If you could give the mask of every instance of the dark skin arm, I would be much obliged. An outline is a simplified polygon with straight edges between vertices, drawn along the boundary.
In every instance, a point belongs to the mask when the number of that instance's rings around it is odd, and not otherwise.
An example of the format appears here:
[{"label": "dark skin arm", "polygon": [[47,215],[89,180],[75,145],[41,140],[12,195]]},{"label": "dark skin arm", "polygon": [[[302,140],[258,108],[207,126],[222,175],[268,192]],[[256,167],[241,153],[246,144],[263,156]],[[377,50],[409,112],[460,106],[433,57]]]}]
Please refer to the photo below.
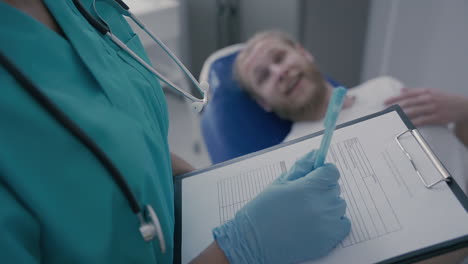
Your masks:
[{"label": "dark skin arm", "polygon": [[455,133],[456,135],[465,146],[468,147],[468,121],[461,122],[461,121],[455,124]]},{"label": "dark skin arm", "polygon": [[172,153],[171,152],[172,170],[173,176],[175,176],[190,172],[191,171],[195,170],[195,168],[187,162],[178,156]]},{"label": "dark skin arm", "polygon": [[194,264],[228,264],[229,262],[223,252],[219,247],[216,242],[212,242],[209,246],[194,259],[189,263]]},{"label": "dark skin arm", "polygon": [[[209,246],[194,259],[190,262],[193,264],[218,264],[229,263],[222,250],[218,246],[216,242],[212,242]],[[172,166],[173,176],[182,174],[187,173],[194,170],[195,168],[185,161],[176,155],[171,153]]]}]

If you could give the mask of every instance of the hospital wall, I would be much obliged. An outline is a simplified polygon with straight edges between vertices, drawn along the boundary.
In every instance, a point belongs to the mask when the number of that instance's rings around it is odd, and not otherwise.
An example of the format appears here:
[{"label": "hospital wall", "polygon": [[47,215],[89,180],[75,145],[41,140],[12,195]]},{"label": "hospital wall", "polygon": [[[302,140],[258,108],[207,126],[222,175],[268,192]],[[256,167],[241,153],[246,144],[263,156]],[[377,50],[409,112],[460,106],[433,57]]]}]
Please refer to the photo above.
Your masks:
[{"label": "hospital wall", "polygon": [[257,32],[269,29],[277,29],[287,32],[302,43],[309,50],[313,53],[323,71],[347,86],[353,86],[359,84],[362,67],[363,52],[366,34],[369,0],[355,0],[351,1],[331,0],[310,1],[306,0],[254,0],[199,0],[195,1],[185,0],[180,0],[185,8],[188,18],[187,29],[188,35],[190,68],[197,76],[205,59],[213,52],[228,45],[245,41]]},{"label": "hospital wall", "polygon": [[362,81],[381,75],[391,75],[398,78],[408,86],[430,87],[447,91],[468,95],[468,86],[466,82],[468,74],[468,0],[412,0],[408,1],[402,0],[382,1],[374,0],[371,5],[362,76]]}]

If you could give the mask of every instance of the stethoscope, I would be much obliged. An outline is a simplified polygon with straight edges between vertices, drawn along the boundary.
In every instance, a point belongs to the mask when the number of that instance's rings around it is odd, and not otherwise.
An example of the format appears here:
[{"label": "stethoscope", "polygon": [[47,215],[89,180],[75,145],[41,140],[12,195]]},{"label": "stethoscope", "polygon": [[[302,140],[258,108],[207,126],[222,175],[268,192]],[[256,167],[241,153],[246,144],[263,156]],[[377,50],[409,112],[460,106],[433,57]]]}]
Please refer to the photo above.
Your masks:
[{"label": "stethoscope", "polygon": [[130,12],[129,7],[121,0],[103,0],[111,4],[123,15],[128,17],[154,41],[158,44],[186,75],[200,92],[203,96],[203,99],[197,98],[180,88],[163,76],[144,60],[136,54],[114,35],[105,21],[98,13],[96,7],[96,0],[93,1],[93,10],[97,17],[92,16],[82,5],[80,0],[73,0],[74,4],[80,12],[88,21],[93,27],[103,35],[107,36],[111,41],[122,49],[149,71],[156,75],[160,80],[188,99],[192,101],[192,106],[195,111],[200,112],[206,104],[207,100],[209,85],[205,82],[199,84],[190,72],[176,56],[171,52],[169,48],[146,27],[144,23],[139,20],[134,14]]},{"label": "stethoscope", "polygon": [[[52,101],[30,80],[12,63],[0,51],[0,62],[6,69],[31,96],[48,112],[61,124],[93,153],[111,175],[114,180],[126,198],[132,210],[137,216],[139,223],[139,231],[145,241],[150,242],[156,237],[158,238],[161,251],[164,254],[166,250],[166,244],[158,216],[152,206],[148,204],[141,208],[129,186],[120,172],[100,147],[81,129]],[[133,58],[149,71],[156,75],[159,79],[178,92],[193,102],[192,106],[194,110],[200,112],[207,103],[207,97],[209,88],[207,83],[199,84],[188,70],[172,52],[156,37],[148,30],[144,24],[140,21],[129,11],[129,7],[121,0],[107,0],[120,11],[121,14],[130,18],[158,44],[168,55],[184,72],[203,95],[203,99],[197,98],[178,87],[164,77],[129,48],[114,35],[111,32],[108,25],[98,14],[95,5],[95,0],[93,2],[93,6],[97,19],[90,14],[83,6],[79,0],[72,0],[80,12],[95,29],[103,35],[108,37],[118,46],[125,51]],[[149,221],[144,218],[147,214]]]}]

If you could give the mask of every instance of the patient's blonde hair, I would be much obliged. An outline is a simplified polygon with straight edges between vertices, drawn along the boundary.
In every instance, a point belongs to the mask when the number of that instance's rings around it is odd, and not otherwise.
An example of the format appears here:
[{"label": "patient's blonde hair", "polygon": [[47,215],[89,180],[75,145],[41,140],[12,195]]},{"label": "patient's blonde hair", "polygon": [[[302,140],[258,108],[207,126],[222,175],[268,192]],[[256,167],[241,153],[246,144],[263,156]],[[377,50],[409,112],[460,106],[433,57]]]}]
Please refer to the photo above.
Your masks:
[{"label": "patient's blonde hair", "polygon": [[257,96],[250,85],[246,81],[241,78],[240,73],[240,64],[242,60],[250,54],[252,50],[257,44],[263,40],[268,39],[275,40],[279,40],[283,42],[288,45],[293,47],[297,45],[297,42],[289,35],[281,31],[275,30],[264,31],[256,34],[251,38],[247,42],[245,46],[239,53],[235,60],[233,72],[234,77],[239,83],[242,89],[249,93],[253,97]]}]

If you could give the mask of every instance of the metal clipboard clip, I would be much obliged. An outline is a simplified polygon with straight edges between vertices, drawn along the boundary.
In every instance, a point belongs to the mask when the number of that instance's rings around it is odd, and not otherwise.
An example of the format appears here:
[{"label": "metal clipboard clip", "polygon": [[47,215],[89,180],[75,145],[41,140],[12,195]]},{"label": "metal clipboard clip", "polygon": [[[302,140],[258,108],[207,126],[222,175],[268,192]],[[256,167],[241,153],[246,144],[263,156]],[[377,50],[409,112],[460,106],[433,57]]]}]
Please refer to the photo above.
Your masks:
[{"label": "metal clipboard clip", "polygon": [[[431,188],[441,182],[446,182],[450,181],[450,175],[432,151],[417,129],[409,129],[401,133],[396,136],[395,139],[397,143],[406,156],[407,156],[416,172],[427,189]],[[416,140],[427,156],[441,175],[441,178],[431,183],[427,183],[416,166],[416,165],[410,155],[403,146],[400,142],[399,137],[409,132],[410,132]]]}]

